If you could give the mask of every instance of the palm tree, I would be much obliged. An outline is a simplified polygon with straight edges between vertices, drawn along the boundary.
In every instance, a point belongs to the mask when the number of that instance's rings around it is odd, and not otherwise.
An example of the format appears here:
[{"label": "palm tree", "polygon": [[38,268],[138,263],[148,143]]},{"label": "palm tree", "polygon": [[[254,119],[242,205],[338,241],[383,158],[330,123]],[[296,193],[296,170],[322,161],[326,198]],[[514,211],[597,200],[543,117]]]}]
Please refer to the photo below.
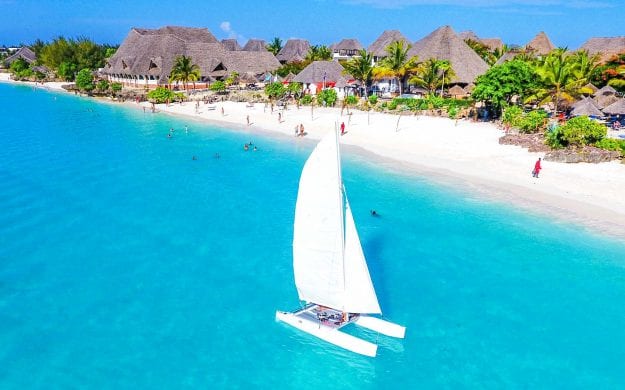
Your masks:
[{"label": "palm tree", "polygon": [[511,50],[510,46],[506,44],[505,44],[502,46],[494,49],[492,53],[495,58],[496,58],[495,62],[501,58],[504,54]]},{"label": "palm tree", "polygon": [[311,62],[319,60],[332,60],[332,52],[327,46],[321,45],[312,45],[309,49],[305,59]]},{"label": "palm tree", "polygon": [[373,72],[373,55],[364,49],[361,49],[358,56],[355,56],[343,64],[345,70],[344,72],[351,75],[356,79],[362,82],[365,88],[365,95],[367,97],[368,87],[371,83]]},{"label": "palm tree", "polygon": [[464,42],[470,47],[486,62],[490,65],[494,64],[498,58],[491,51],[489,47],[481,42],[476,41],[471,39],[466,39]]},{"label": "palm tree", "polygon": [[434,58],[431,58],[418,66],[415,74],[409,79],[409,83],[421,86],[427,89],[432,96],[438,88],[441,87],[441,92],[444,88],[445,75],[447,76],[447,80],[451,80],[455,75],[453,70],[449,61],[445,60],[438,60]]},{"label": "palm tree", "polygon": [[600,56],[599,54],[589,55],[588,50],[580,50],[575,53],[570,59],[572,63],[574,77],[579,85],[580,86],[588,83],[597,70],[598,69]]},{"label": "palm tree", "polygon": [[267,50],[276,55],[280,52],[283,46],[282,45],[282,41],[280,38],[276,37],[266,46]]},{"label": "palm tree", "polygon": [[537,68],[537,72],[541,78],[543,88],[537,92],[539,97],[543,97],[543,102],[551,100],[554,104],[554,110],[557,115],[560,100],[562,97],[568,100],[573,100],[570,93],[575,81],[574,67],[566,48],[558,48],[549,53],[541,62],[539,67]]},{"label": "palm tree", "polygon": [[183,56],[178,56],[175,60],[169,77],[170,81],[181,81],[187,92],[188,90],[188,82],[194,82],[200,79],[201,75],[200,69],[198,65],[193,63],[191,57]]},{"label": "palm tree", "polygon": [[386,49],[388,56],[383,59],[378,66],[373,69],[373,76],[378,79],[390,77],[398,81],[399,87],[399,94],[402,95],[402,84],[406,76],[415,72],[418,64],[418,60],[416,56],[408,58],[408,52],[411,47],[410,44],[404,46],[404,41],[396,41],[389,45]]}]

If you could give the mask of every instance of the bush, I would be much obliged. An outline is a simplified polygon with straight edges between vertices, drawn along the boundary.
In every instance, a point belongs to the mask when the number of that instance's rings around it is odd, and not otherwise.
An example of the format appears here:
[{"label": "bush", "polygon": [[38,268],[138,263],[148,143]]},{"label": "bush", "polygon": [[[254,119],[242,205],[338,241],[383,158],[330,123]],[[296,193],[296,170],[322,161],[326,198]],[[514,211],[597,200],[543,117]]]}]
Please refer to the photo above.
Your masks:
[{"label": "bush", "polygon": [[209,88],[211,91],[218,92],[225,92],[226,90],[226,86],[224,82],[220,80],[219,80],[212,83]]},{"label": "bush", "polygon": [[284,85],[280,82],[275,82],[267,85],[266,85],[264,90],[266,95],[271,98],[279,99],[283,97],[286,93],[286,89]]},{"label": "bush", "polygon": [[166,88],[162,87],[157,87],[157,88],[147,93],[147,98],[156,103],[160,103],[171,102],[181,97],[182,94],[178,94]]},{"label": "bush", "polygon": [[97,83],[96,88],[97,90],[101,92],[104,92],[108,90],[110,85],[108,81],[106,80],[101,80]]},{"label": "bush", "polygon": [[320,92],[317,96],[317,100],[320,105],[325,103],[325,105],[329,107],[334,106],[334,105],[337,100],[337,94],[335,90],[333,89],[325,89]]},{"label": "bush", "polygon": [[511,106],[506,108],[505,107],[502,119],[503,123],[507,124],[511,126],[517,126],[519,121],[523,114],[523,112],[521,108],[517,106]]},{"label": "bush", "polygon": [[375,106],[377,104],[378,100],[378,96],[376,95],[372,95],[368,97],[368,100],[370,104]]},{"label": "bush", "polygon": [[546,123],[547,114],[541,110],[531,111],[519,118],[518,126],[522,132],[527,133],[533,133],[537,132],[545,127]]},{"label": "bush", "polygon": [[90,70],[85,68],[85,69],[80,70],[76,76],[76,85],[79,90],[88,92],[93,90],[96,87],[93,83],[93,75]]},{"label": "bush", "polygon": [[594,145],[597,147],[605,150],[618,151],[621,153],[621,156],[625,157],[625,140],[621,140],[612,138],[603,138]]},{"label": "bush", "polygon": [[112,84],[111,82],[110,88],[111,90],[114,94],[121,91],[122,89],[122,84],[118,82],[113,82]]},{"label": "bush", "polygon": [[454,105],[450,105],[447,110],[448,112],[449,118],[454,119],[457,117],[458,113],[458,108]]},{"label": "bush", "polygon": [[357,97],[353,95],[350,95],[345,98],[345,103],[349,105],[355,105],[358,103],[358,99]]},{"label": "bush", "polygon": [[300,100],[300,104],[305,105],[311,104],[313,99],[311,95],[304,95]]},{"label": "bush", "polygon": [[590,119],[586,116],[580,116],[571,119],[564,125],[558,128],[556,135],[559,144],[565,146],[580,146],[597,143],[607,136],[607,128],[604,126]]}]

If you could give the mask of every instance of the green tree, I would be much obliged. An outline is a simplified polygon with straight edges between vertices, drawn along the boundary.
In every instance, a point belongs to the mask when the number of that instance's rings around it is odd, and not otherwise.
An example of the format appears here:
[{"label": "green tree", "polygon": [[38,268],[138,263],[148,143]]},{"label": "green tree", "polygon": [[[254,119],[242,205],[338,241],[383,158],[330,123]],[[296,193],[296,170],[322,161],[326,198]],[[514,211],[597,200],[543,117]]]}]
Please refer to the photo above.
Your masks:
[{"label": "green tree", "polygon": [[218,92],[225,92],[226,90],[226,86],[224,82],[220,80],[219,80],[212,83],[209,88],[211,91]]},{"label": "green tree", "polygon": [[420,86],[428,90],[430,95],[434,94],[440,86],[441,92],[444,87],[445,77],[446,75],[448,81],[455,77],[455,73],[451,67],[450,61],[444,60],[439,60],[431,58],[417,66],[415,74],[409,79],[409,83]]},{"label": "green tree", "polygon": [[338,98],[336,91],[332,88],[328,88],[323,90],[317,94],[317,102],[328,107],[334,106],[334,105]]},{"label": "green tree", "polygon": [[513,97],[518,96],[521,100],[532,92],[536,87],[536,83],[537,75],[534,67],[526,62],[515,59],[492,67],[484,74],[479,76],[475,81],[476,86],[472,92],[472,96],[474,100],[487,102],[493,105],[495,108],[500,109],[510,104]]},{"label": "green tree", "polygon": [[590,82],[598,71],[600,55],[596,54],[591,56],[587,50],[581,50],[574,53],[570,59],[572,63],[572,69],[573,75],[578,87],[580,87]]},{"label": "green tree", "polygon": [[272,54],[277,55],[281,50],[283,48],[281,39],[277,37],[275,37],[266,47],[268,51],[270,51]]},{"label": "green tree", "polygon": [[554,111],[557,115],[561,99],[565,99],[570,101],[574,100],[571,93],[574,89],[575,85],[574,67],[566,48],[559,48],[554,50],[542,60],[536,70],[541,79],[542,88],[537,89],[535,97],[541,102],[539,103],[553,102],[554,106]]},{"label": "green tree", "polygon": [[416,56],[410,57],[408,55],[411,45],[405,45],[404,41],[397,41],[389,45],[386,49],[388,56],[383,59],[378,66],[375,67],[373,71],[373,77],[378,79],[387,78],[392,78],[398,81],[399,93],[401,96],[402,90],[402,85],[407,75],[415,72],[418,64],[418,60]]},{"label": "green tree", "polygon": [[364,85],[365,89],[365,97],[368,93],[368,90],[371,85],[373,74],[373,55],[364,49],[361,49],[358,56],[355,56],[343,64],[344,69],[344,73],[349,74]]},{"label": "green tree", "polygon": [[114,96],[121,91],[123,87],[121,83],[117,82],[113,82],[112,84],[111,82],[110,88],[112,92],[113,97]]},{"label": "green tree", "polygon": [[237,83],[239,75],[237,72],[231,72],[227,78],[226,77],[225,84],[226,86],[230,86],[236,83]]},{"label": "green tree", "polygon": [[183,83],[184,88],[188,91],[188,83],[193,82],[195,87],[195,81],[199,80],[201,76],[201,72],[199,66],[192,62],[192,58],[183,55],[177,57],[174,61],[171,72],[169,77],[170,81],[179,81]]},{"label": "green tree", "polygon": [[310,47],[308,52],[306,56],[306,60],[310,62],[317,61],[324,61],[332,59],[332,52],[327,46],[323,45],[314,45]]},{"label": "green tree", "polygon": [[92,91],[95,87],[93,80],[93,74],[89,69],[85,68],[85,69],[80,70],[76,76],[76,85],[79,90],[88,92]]},{"label": "green tree", "polygon": [[273,99],[278,99],[282,98],[285,94],[287,90],[281,82],[274,82],[267,85],[266,85],[264,90],[266,95],[270,98]]},{"label": "green tree", "polygon": [[73,81],[75,77],[77,69],[77,65],[76,64],[71,62],[66,61],[61,63],[58,67],[57,73],[63,80],[68,81]]}]

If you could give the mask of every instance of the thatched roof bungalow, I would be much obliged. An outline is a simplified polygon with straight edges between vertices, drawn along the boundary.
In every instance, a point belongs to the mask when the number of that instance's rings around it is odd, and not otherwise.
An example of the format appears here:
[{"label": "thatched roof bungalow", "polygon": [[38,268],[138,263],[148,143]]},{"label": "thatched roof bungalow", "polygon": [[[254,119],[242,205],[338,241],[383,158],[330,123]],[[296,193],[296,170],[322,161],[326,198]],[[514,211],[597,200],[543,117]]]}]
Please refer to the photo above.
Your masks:
[{"label": "thatched roof bungalow", "polygon": [[616,95],[617,91],[613,87],[606,85],[597,91],[594,95],[594,101],[598,104],[599,108],[603,109],[618,101],[619,98]]},{"label": "thatched roof bungalow", "polygon": [[318,91],[324,88],[336,88],[339,94],[343,92],[342,89],[347,85],[349,77],[344,74],[344,68],[336,61],[314,61],[293,78],[292,81],[302,83],[305,90],[309,90],[311,94],[315,94]]},{"label": "thatched roof bungalow", "polygon": [[223,78],[233,72],[241,74],[248,72],[258,74],[277,69],[280,65],[273,55],[266,51],[262,52],[244,51],[228,51],[206,28],[168,27],[153,30],[133,28],[115,54],[108,60],[103,72],[111,82],[120,82],[127,86],[152,88],[158,85],[168,85],[169,77],[176,57],[184,55],[190,57],[193,63],[199,66],[202,78],[196,83],[203,87],[212,80]]},{"label": "thatched roof bungalow", "polygon": [[310,44],[307,40],[301,39],[289,39],[285,44],[276,57],[280,63],[284,63],[301,62],[305,59],[308,53],[310,48]]},{"label": "thatched roof bungalow", "polygon": [[450,80],[452,83],[467,84],[471,83],[480,75],[486,72],[489,68],[488,64],[472,49],[460,38],[458,37],[450,26],[445,26],[436,30],[424,38],[414,43],[408,54],[410,56],[418,56],[419,61],[424,61],[431,58],[450,61],[452,68],[456,75],[454,79]]},{"label": "thatched roof bungalow", "polygon": [[248,51],[263,52],[268,51],[266,47],[267,45],[265,41],[261,39],[249,39],[242,49],[244,51]]},{"label": "thatched roof bungalow", "polygon": [[532,50],[536,55],[543,56],[548,54],[556,48],[552,43],[548,37],[545,32],[541,31],[526,45],[526,50]]},{"label": "thatched roof bungalow", "polygon": [[599,117],[603,117],[603,114],[597,105],[592,99],[588,98],[584,98],[572,105],[571,116],[580,116]]},{"label": "thatched roof bungalow", "polygon": [[357,39],[342,39],[339,43],[332,45],[333,57],[335,59],[348,59],[358,55],[359,51],[364,48]]},{"label": "thatched roof bungalow", "polygon": [[222,41],[221,42],[225,49],[229,51],[238,51],[242,50],[242,47],[241,47],[236,39],[222,39]]},{"label": "thatched roof bungalow", "polygon": [[603,112],[610,115],[625,115],[625,98],[619,98],[618,100],[603,109]]},{"label": "thatched roof bungalow", "polygon": [[468,96],[468,95],[464,88],[463,88],[458,85],[455,85],[449,89],[448,92],[449,96],[456,99],[461,98]]},{"label": "thatched roof bungalow", "polygon": [[7,66],[10,66],[12,62],[16,60],[21,58],[29,64],[33,64],[36,60],[36,56],[34,52],[29,48],[24,46],[19,49],[13,54],[5,59],[4,62]]},{"label": "thatched roof bungalow", "polygon": [[625,37],[621,36],[622,37],[597,37],[587,40],[578,50],[587,50],[590,55],[600,54],[601,60],[605,61],[611,58],[612,56],[625,53]]},{"label": "thatched roof bungalow", "polygon": [[378,60],[387,56],[386,48],[394,42],[403,41],[407,45],[409,44],[409,40],[398,30],[385,30],[366,50],[371,53],[374,58],[374,62],[380,61]]}]

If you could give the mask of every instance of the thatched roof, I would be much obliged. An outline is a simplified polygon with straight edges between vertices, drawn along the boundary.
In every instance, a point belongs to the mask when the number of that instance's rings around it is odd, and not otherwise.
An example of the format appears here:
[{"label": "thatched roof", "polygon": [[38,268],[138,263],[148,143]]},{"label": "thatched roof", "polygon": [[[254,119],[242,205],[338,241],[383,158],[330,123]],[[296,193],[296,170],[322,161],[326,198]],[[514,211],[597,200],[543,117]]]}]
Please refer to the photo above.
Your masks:
[{"label": "thatched roof", "polygon": [[597,37],[587,40],[578,50],[587,50],[590,55],[600,54],[603,61],[607,60],[614,55],[618,54],[625,53],[625,37],[621,36],[622,37]]},{"label": "thatched roof", "polygon": [[464,87],[464,91],[465,91],[467,95],[470,95],[475,88],[476,85],[473,83],[471,83]]},{"label": "thatched roof", "polygon": [[370,45],[367,50],[374,56],[379,57],[386,57],[387,55],[386,48],[394,42],[399,41],[403,41],[407,44],[409,44],[409,40],[398,30],[386,30]]},{"label": "thatched roof", "polygon": [[357,39],[342,39],[339,43],[332,45],[332,51],[340,54],[343,53],[347,53],[361,50],[363,47]]},{"label": "thatched roof", "polygon": [[610,115],[621,115],[625,114],[625,98],[619,98],[618,100],[603,109],[603,112]]},{"label": "thatched roof", "polygon": [[242,49],[244,51],[249,51],[262,52],[267,51],[266,47],[266,43],[264,40],[260,39],[249,39]]},{"label": "thatched roof", "polygon": [[461,87],[457,85],[455,85],[448,90],[449,95],[450,95],[453,97],[459,97],[467,95],[466,91]]},{"label": "thatched roof", "polygon": [[596,93],[593,99],[596,102],[600,109],[603,109],[609,106],[619,100],[619,99],[616,95],[612,94],[604,94]]},{"label": "thatched roof", "polygon": [[538,55],[546,55],[550,52],[556,48],[549,39],[545,32],[541,31],[526,45],[526,49],[531,49]]},{"label": "thatched roof", "polygon": [[310,44],[307,40],[301,39],[289,39],[285,44],[276,57],[281,63],[300,62],[304,60],[310,48]]},{"label": "thatched roof", "polygon": [[459,38],[460,38],[463,40],[472,40],[478,42],[480,41],[480,39],[473,31],[469,30],[470,31],[464,31],[457,34]]},{"label": "thatched roof", "polygon": [[290,72],[282,79],[282,81],[287,82],[292,82],[296,75],[294,73]]},{"label": "thatched roof", "polygon": [[495,65],[500,65],[506,62],[514,59],[519,53],[518,51],[507,51],[496,61]]},{"label": "thatched roof", "polygon": [[504,44],[502,40],[499,38],[483,38],[479,40],[482,43],[486,46],[491,50],[499,49],[503,48]]},{"label": "thatched roof", "polygon": [[408,54],[410,57],[416,55],[421,62],[431,58],[450,61],[452,67],[456,75],[452,82],[467,84],[472,82],[480,75],[486,72],[489,68],[488,64],[467,45],[463,40],[458,37],[450,26],[445,26],[436,30],[424,38],[414,43]]},{"label": "thatched roof", "polygon": [[242,74],[246,72],[257,74],[277,69],[280,65],[273,55],[267,51],[261,52],[227,51],[219,41],[206,29],[175,27],[167,27],[155,30],[141,29],[132,29],[122,44],[116,52],[108,61],[104,69],[104,73],[154,77],[161,84],[166,83],[176,57],[183,55],[191,57],[193,63],[197,64],[203,77],[207,79],[222,77],[232,72]]},{"label": "thatched roof", "polygon": [[343,73],[344,69],[337,61],[314,61],[305,68],[297,75],[293,79],[294,82],[307,83],[319,83],[324,81],[327,82],[344,82],[348,79]]},{"label": "thatched roof", "polygon": [[19,49],[13,54],[10,56],[6,58],[4,62],[8,65],[9,65],[14,61],[20,58],[21,58],[27,62],[28,64],[32,64],[36,60],[36,56],[34,52],[29,48],[24,46]]},{"label": "thatched roof", "polygon": [[236,39],[223,39],[221,42],[225,49],[229,51],[238,51],[242,50],[242,47],[241,47]]},{"label": "thatched roof", "polygon": [[604,95],[615,95],[617,92],[614,88],[609,85],[605,85],[605,86],[595,92],[595,96]]},{"label": "thatched roof", "polygon": [[572,105],[573,109],[570,114],[573,116],[587,116],[602,117],[603,114],[596,104],[592,99],[588,98],[584,98]]}]

